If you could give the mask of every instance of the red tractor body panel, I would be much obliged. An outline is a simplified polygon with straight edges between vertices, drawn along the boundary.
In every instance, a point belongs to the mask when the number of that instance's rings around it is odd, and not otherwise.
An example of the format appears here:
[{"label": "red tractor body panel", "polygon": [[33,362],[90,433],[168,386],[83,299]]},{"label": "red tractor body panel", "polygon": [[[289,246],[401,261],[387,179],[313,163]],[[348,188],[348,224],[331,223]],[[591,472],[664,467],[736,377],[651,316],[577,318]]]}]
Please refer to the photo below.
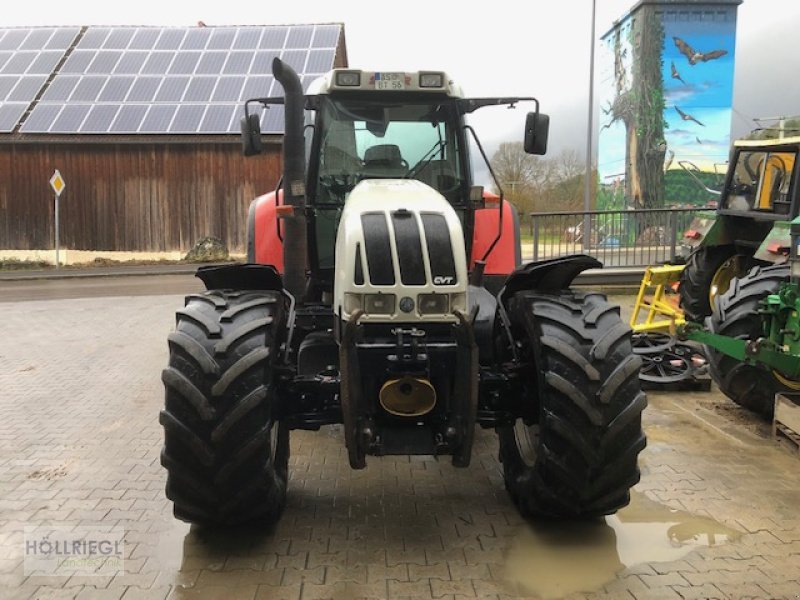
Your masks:
[{"label": "red tractor body panel", "polygon": [[[485,275],[509,275],[521,262],[519,220],[515,208],[508,202],[504,200],[502,207],[503,215],[501,236],[486,260]],[[497,205],[500,197],[485,192],[484,197],[486,201],[487,207],[475,211],[475,216],[472,251],[470,263],[470,271],[477,260],[481,260],[497,236],[499,229],[500,210]]]},{"label": "red tractor body panel", "polygon": [[[283,273],[284,269],[283,262],[283,245],[278,233],[278,225],[276,193],[271,192],[255,199],[254,218],[253,228],[251,230],[255,252],[252,261],[259,264],[266,264],[274,266],[279,273]],[[281,199],[283,192],[279,192]]]}]

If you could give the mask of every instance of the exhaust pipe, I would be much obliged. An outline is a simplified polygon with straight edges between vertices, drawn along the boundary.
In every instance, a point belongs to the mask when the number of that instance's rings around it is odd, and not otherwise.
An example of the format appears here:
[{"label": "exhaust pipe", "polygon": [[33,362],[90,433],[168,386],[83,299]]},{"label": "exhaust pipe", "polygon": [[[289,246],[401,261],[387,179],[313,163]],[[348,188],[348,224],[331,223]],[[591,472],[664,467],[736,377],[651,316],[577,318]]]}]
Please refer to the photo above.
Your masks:
[{"label": "exhaust pipe", "polygon": [[305,100],[301,83],[297,73],[287,64],[276,57],[272,62],[273,77],[283,86],[285,101],[284,107],[285,119],[283,146],[283,187],[285,204],[294,207],[293,214],[284,220],[284,238],[283,242],[284,264],[284,285],[299,303],[304,299],[307,281],[306,275],[308,266],[307,243],[307,229],[305,213],[305,154],[303,128],[303,112]]},{"label": "exhaust pipe", "polygon": [[382,387],[379,393],[379,399],[383,408],[392,415],[407,417],[417,417],[427,414],[434,408],[436,401],[436,393],[434,387],[428,379],[405,376],[398,379],[390,379]]}]

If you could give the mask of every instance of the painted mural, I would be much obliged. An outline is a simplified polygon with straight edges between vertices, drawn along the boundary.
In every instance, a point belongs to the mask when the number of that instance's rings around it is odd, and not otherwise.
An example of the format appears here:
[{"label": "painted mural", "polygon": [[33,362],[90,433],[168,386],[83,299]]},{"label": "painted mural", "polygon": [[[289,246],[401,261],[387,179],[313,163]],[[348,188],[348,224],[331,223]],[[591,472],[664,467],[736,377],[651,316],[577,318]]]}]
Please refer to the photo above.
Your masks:
[{"label": "painted mural", "polygon": [[604,36],[600,59],[600,129],[598,155],[600,186],[598,204],[600,208],[651,208],[679,205],[709,204],[713,198],[696,184],[685,169],[697,170],[701,179],[712,187],[724,172],[729,151],[733,88],[737,0],[712,4],[669,2],[639,5]]}]

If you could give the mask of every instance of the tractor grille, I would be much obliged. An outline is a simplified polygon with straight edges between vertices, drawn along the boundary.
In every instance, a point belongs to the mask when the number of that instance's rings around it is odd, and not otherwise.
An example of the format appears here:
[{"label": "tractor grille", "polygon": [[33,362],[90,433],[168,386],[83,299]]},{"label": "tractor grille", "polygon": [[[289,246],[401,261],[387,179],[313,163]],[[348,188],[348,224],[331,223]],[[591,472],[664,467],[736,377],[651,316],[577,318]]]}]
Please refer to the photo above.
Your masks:
[{"label": "tractor grille", "polygon": [[[422,238],[418,222],[411,211],[400,209],[390,214],[399,267],[399,274],[395,272],[392,259],[391,231],[388,225],[386,213],[365,213],[361,216],[364,238],[364,248],[369,279],[372,285],[394,285],[397,279],[405,285],[424,285],[428,283],[423,255]],[[445,217],[437,213],[421,213],[421,219],[424,230],[433,285],[457,285],[455,262],[449,228]],[[356,258],[360,263],[360,248]]]}]

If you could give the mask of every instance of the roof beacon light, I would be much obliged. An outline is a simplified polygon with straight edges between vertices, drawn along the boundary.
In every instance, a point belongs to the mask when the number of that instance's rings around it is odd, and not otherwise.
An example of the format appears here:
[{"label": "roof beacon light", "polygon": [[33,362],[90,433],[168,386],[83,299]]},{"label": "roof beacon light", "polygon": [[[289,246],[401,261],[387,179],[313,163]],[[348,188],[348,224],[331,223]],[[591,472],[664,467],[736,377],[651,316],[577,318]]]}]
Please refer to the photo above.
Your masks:
[{"label": "roof beacon light", "polygon": [[440,88],[444,87],[444,73],[440,72],[433,72],[431,73],[420,73],[419,80],[419,86],[422,88]]},{"label": "roof beacon light", "polygon": [[360,87],[360,72],[356,71],[340,71],[336,73],[336,85],[343,87]]}]

